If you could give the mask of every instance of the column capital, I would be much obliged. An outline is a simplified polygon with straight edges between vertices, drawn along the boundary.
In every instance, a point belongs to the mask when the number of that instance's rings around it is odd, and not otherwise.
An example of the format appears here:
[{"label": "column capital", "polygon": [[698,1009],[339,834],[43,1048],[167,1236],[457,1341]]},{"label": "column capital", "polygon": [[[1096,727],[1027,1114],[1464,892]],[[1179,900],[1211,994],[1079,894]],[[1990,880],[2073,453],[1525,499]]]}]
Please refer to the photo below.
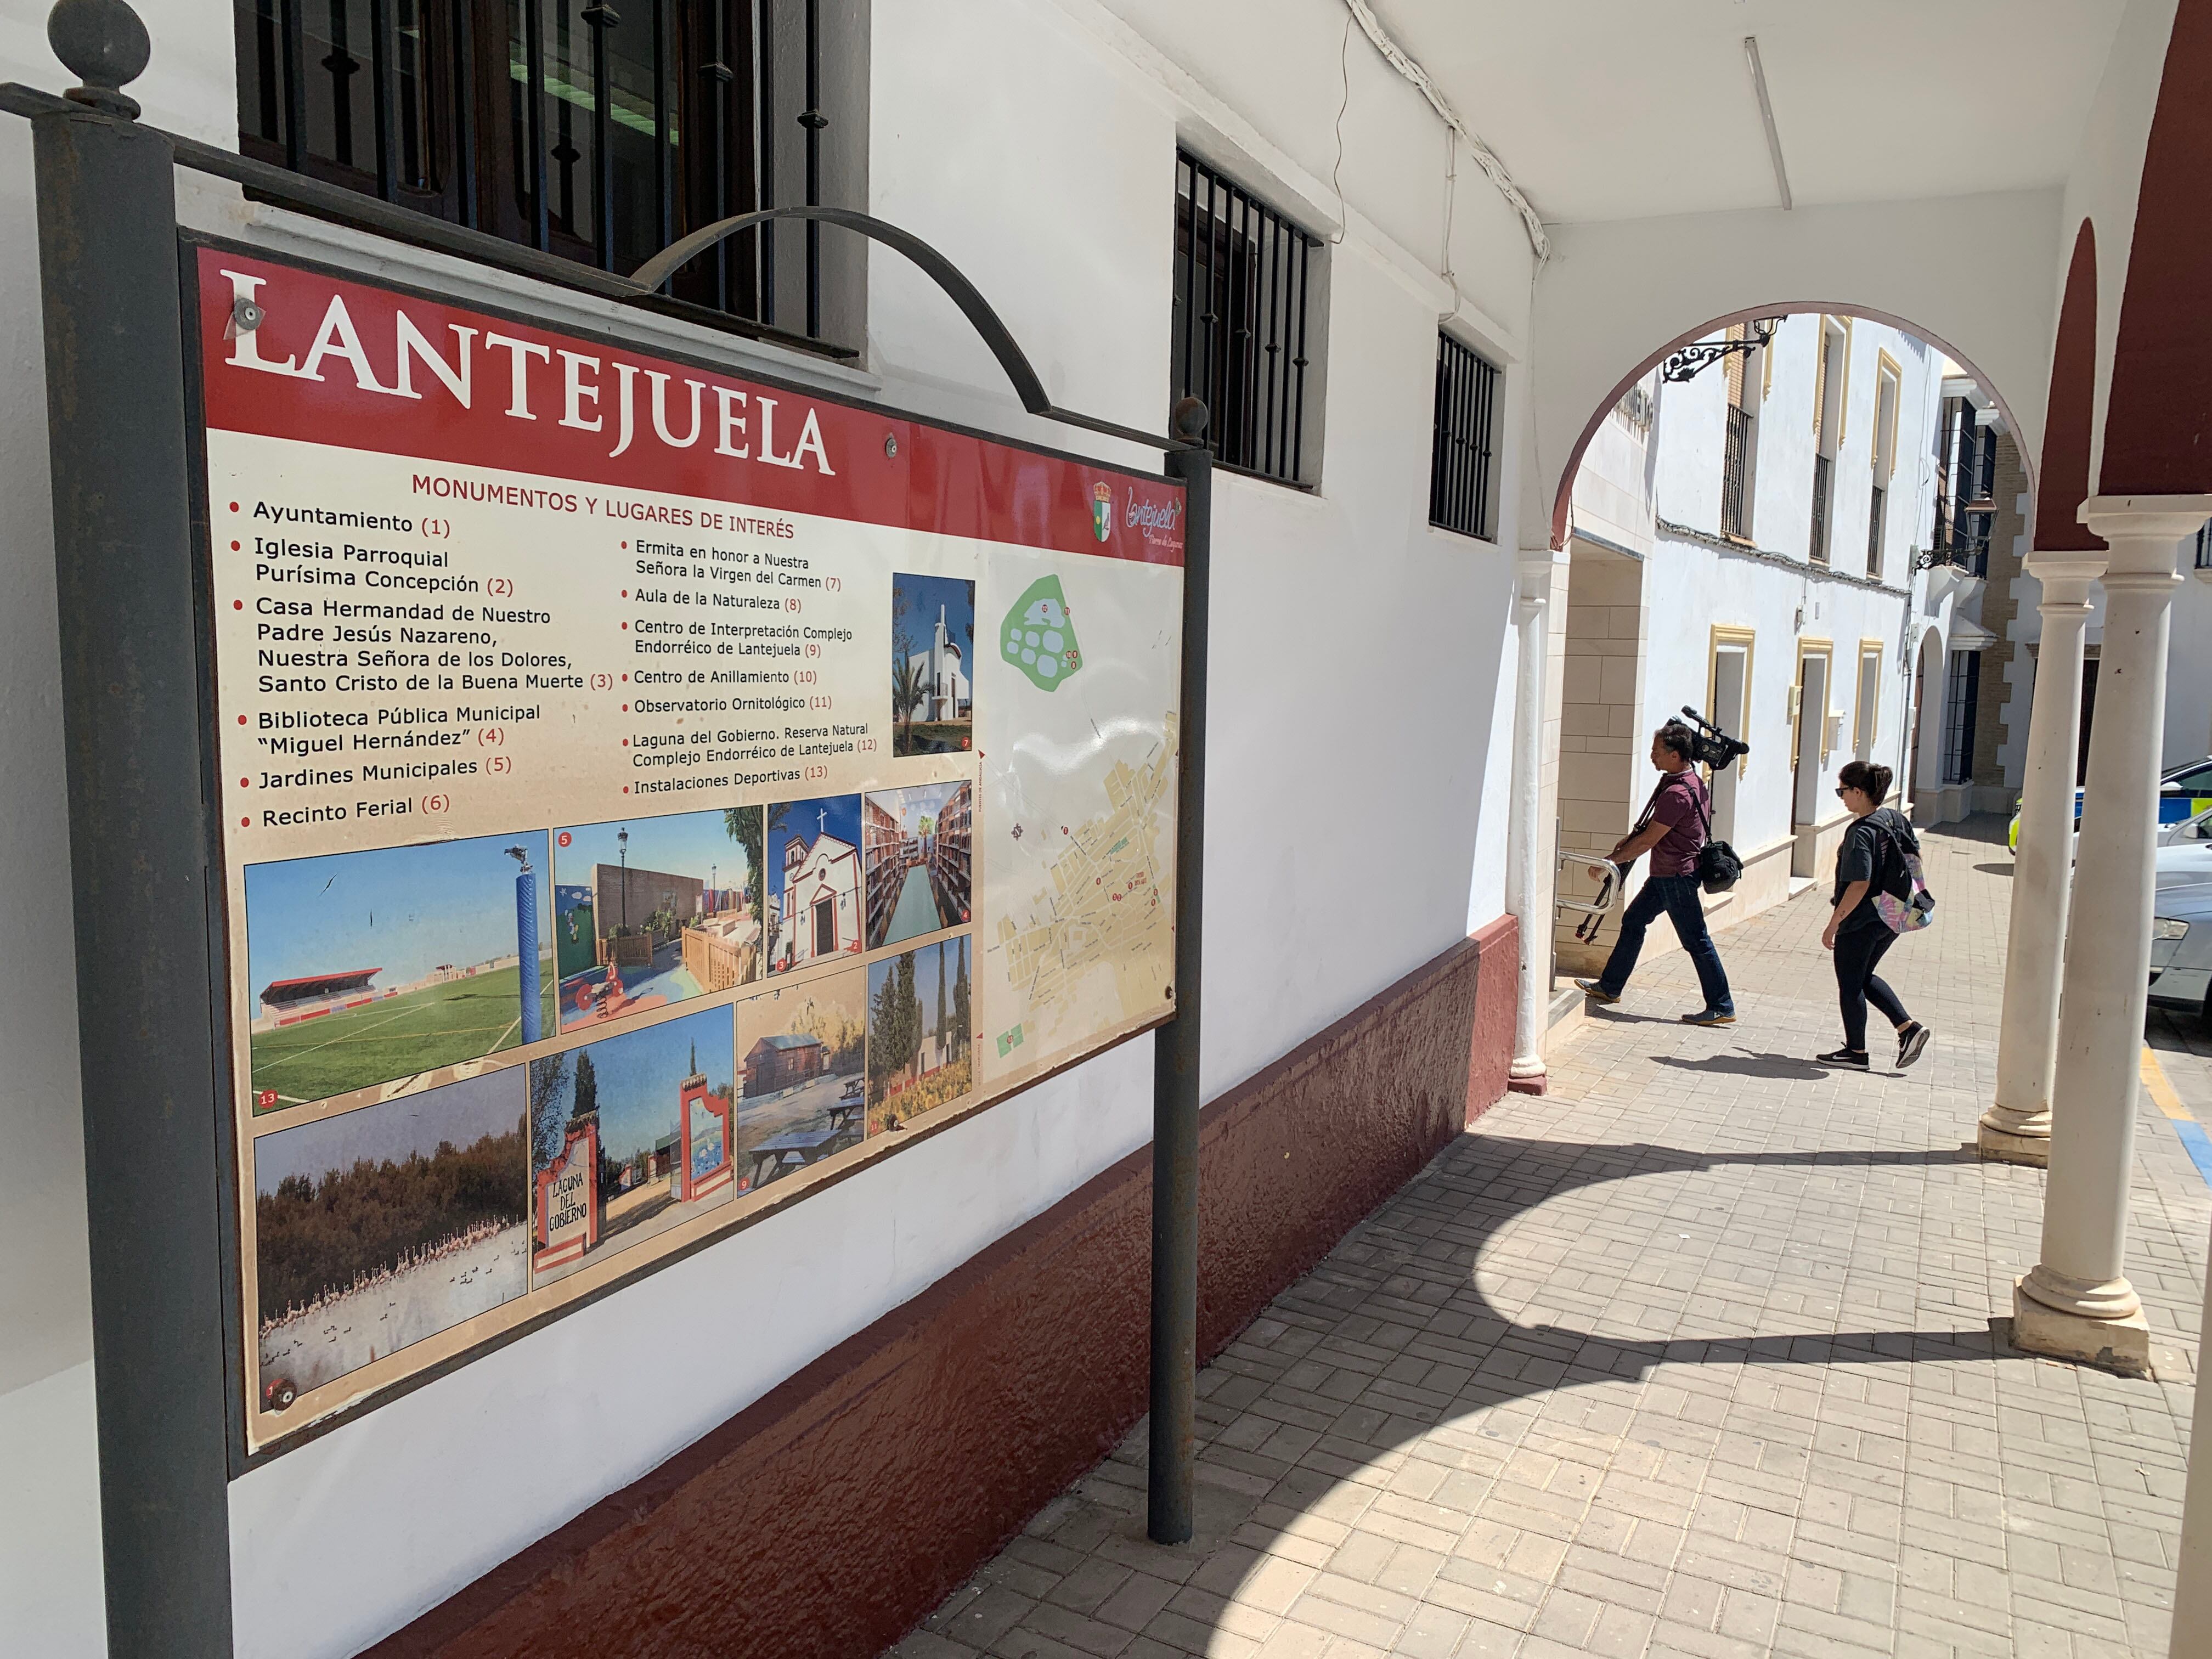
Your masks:
[{"label": "column capital", "polygon": [[2033,550],[2026,557],[2023,568],[2043,585],[2043,605],[2082,605],[2087,603],[2089,587],[2105,573],[2108,557],[2107,550]]},{"label": "column capital", "polygon": [[2077,508],[2077,521],[2109,543],[2106,577],[2172,570],[2181,539],[2195,535],[2212,517],[2212,495],[2093,495]]}]

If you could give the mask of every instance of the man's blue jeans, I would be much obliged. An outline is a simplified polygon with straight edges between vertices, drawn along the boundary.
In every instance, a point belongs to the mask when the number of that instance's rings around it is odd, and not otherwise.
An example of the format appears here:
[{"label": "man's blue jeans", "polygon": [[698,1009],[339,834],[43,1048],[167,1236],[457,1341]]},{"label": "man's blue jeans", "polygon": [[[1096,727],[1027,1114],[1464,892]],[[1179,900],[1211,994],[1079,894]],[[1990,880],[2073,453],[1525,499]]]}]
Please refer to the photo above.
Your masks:
[{"label": "man's blue jeans", "polygon": [[1677,936],[1697,970],[1707,1011],[1734,1013],[1730,988],[1701,908],[1699,881],[1693,876],[1650,877],[1627,906],[1622,918],[1620,938],[1600,978],[1600,985],[1608,995],[1620,996],[1635,967],[1649,927],[1663,910],[1670,918]]}]

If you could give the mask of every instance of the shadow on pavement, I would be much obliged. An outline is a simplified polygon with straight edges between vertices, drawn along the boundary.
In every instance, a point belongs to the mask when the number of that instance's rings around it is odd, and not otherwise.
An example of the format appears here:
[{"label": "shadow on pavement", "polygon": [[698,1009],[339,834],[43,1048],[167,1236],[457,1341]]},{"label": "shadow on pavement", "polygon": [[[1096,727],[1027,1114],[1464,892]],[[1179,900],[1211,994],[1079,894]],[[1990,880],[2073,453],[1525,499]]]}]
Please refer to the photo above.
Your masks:
[{"label": "shadow on pavement", "polygon": [[1708,1073],[1738,1075],[1771,1079],[1810,1081],[1829,1077],[1831,1069],[1809,1060],[1776,1053],[1754,1053],[1746,1050],[1732,1054],[1724,1053],[1698,1060],[1663,1054],[1649,1056],[1657,1063],[1682,1070]]},{"label": "shadow on pavement", "polygon": [[[1623,1339],[1548,1323],[1521,1325],[1488,1300],[1475,1273],[1486,1247],[1500,1230],[1547,1200],[1590,1187],[1652,1175],[1692,1176],[1733,1168],[1903,1168],[1979,1163],[1975,1146],[1709,1154],[1643,1142],[1607,1144],[1487,1136],[1475,1130],[1456,1140],[1306,1275],[1273,1300],[1254,1322],[1311,1334],[1302,1344],[1237,1353],[1244,1332],[1207,1368],[1218,1387],[1202,1388],[1194,1537],[1184,1546],[1157,1546],[1145,1537],[1145,1424],[1109,1460],[1033,1517],[1025,1533],[1122,1569],[1133,1567],[1203,1595],[1176,1597],[1184,1646],[1210,1652],[1212,1632],[1237,1632],[1239,1591],[1270,1561],[1273,1541],[1337,1509],[1336,1495],[1352,1484],[1372,1485],[1374,1460],[1411,1446],[1447,1420],[1483,1413],[1463,1433],[1498,1443],[1495,1454],[1455,1453],[1467,1475],[1487,1484],[1518,1442],[1512,1418],[1490,1419],[1492,1409],[1580,1387],[1644,1380],[1660,1365],[1902,1365],[2019,1359],[2004,1319],[1950,1330],[1864,1330]],[[1048,1590],[1042,1610],[1057,1637],[1039,1637],[1016,1610],[1000,1626],[982,1611],[988,1567],[924,1625],[1010,1659],[1060,1659],[1081,1638],[1127,1639],[1129,1631],[1095,1620],[1096,1600],[1067,1601]],[[1255,1417],[1309,1443],[1270,1481],[1251,1453]],[[1826,1071],[1783,1055],[1719,1056],[1753,1076],[1820,1077]],[[1466,1377],[1449,1392],[1422,1390],[1407,1369],[1420,1360]],[[1452,1556],[1444,1572],[1487,1583],[1493,1568]]]}]

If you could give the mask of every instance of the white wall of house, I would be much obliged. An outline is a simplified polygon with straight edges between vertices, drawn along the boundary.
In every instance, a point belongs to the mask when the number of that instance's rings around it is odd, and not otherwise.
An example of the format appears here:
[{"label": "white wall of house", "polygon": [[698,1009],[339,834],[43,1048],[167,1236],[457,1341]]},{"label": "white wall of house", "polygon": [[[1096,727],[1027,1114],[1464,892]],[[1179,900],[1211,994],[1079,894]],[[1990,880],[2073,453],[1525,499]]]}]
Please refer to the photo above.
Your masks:
[{"label": "white wall of house", "polygon": [[[1446,261],[1443,131],[1419,97],[1358,40],[1340,70],[1343,12],[1329,0],[1287,3],[1262,40],[1164,0],[906,0],[874,8],[871,210],[933,241],[978,281],[1063,404],[1153,430],[1166,423],[1175,149],[1180,139],[1334,245],[1327,247],[1320,482],[1311,493],[1225,475],[1216,484],[1206,1091],[1236,1083],[1501,912],[1510,725],[1512,547],[1531,256],[1522,228],[1464,158]],[[306,1659],[354,1653],[647,1469],[1149,1139],[1152,1068],[1143,1041],[1100,1059],[252,1472],[232,1486],[231,1526],[240,1653]],[[0,408],[0,492],[9,528],[0,617],[0,761],[18,786],[0,796],[0,826],[16,854],[0,884],[0,916],[40,950],[9,953],[0,1019],[9,1150],[0,1179],[0,1628],[52,1659],[101,1651],[88,1300],[62,766],[28,134],[0,120],[0,348],[22,394]],[[1027,418],[946,301],[890,254],[872,258],[867,375],[842,378],[922,411],[1137,463],[1158,458]],[[1507,369],[1498,492],[1505,545],[1431,530],[1425,511],[1436,332],[1442,318]],[[210,0],[147,0],[155,68],[139,87],[149,121],[234,143],[229,9]],[[195,222],[331,257],[361,240],[193,189]],[[1344,925],[1346,884],[1365,859],[1376,811],[1390,817],[1395,877],[1357,929]],[[58,88],[38,19],[0,21],[0,76]],[[585,321],[617,315],[593,301],[537,294],[527,303]],[[404,254],[387,271],[459,281],[446,262]],[[661,343],[699,340],[682,325],[623,318]],[[1331,123],[1343,73],[1351,80],[1340,170]],[[482,274],[465,279],[477,298],[521,285]],[[744,1320],[697,1320],[699,1307],[744,1307]]]}]

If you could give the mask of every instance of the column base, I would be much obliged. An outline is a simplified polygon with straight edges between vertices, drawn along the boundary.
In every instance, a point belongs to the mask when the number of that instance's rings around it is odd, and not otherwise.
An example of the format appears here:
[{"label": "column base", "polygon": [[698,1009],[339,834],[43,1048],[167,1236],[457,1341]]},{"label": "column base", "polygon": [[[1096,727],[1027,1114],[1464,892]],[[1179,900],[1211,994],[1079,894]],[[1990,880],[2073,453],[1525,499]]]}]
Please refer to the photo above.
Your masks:
[{"label": "column base", "polygon": [[1516,1059],[1510,1068],[1507,1085],[1510,1092],[1541,1096],[1547,1092],[1547,1073],[1544,1060],[1538,1058],[1532,1060]]},{"label": "column base", "polygon": [[2026,1289],[2026,1276],[2015,1282],[2011,1344],[2021,1351],[2075,1361],[2135,1376],[2151,1376],[2149,1332],[2147,1319],[2139,1308],[2121,1317],[2105,1318],[2059,1310],[2039,1300]]},{"label": "column base", "polygon": [[2002,1107],[1992,1107],[1978,1121],[1977,1150],[1984,1158],[2037,1167],[2048,1167],[2051,1123],[2048,1111],[2025,1116]]}]

